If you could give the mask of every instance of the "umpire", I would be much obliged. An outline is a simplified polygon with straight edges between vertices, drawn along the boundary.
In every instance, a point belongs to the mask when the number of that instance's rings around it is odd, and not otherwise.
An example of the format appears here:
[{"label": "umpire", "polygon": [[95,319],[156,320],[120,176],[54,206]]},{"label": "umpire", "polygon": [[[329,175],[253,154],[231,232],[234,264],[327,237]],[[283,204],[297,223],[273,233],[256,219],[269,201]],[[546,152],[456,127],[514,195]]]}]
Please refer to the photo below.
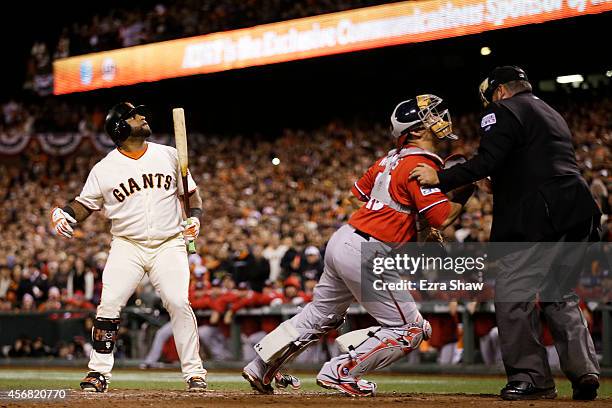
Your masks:
[{"label": "umpire", "polygon": [[[576,163],[571,132],[562,116],[534,94],[525,71],[515,66],[496,67],[480,86],[480,92],[485,108],[480,125],[481,139],[477,155],[466,162],[438,172],[426,165],[416,168],[411,175],[423,185],[437,185],[445,192],[490,177],[494,201],[491,241],[504,242],[576,243],[599,240],[601,213]],[[539,305],[551,329],[563,371],[572,383],[574,400],[591,400],[596,398],[599,385],[599,368],[592,340],[578,305],[579,300],[573,291],[578,275],[578,266],[585,253],[571,254],[574,265],[571,271],[547,271],[545,278],[532,267],[542,256],[535,248],[511,254],[502,265],[504,271],[497,276],[495,302],[503,360],[508,382],[499,395],[506,400],[556,398],[556,391],[545,348],[540,341],[539,311],[535,299],[539,295]],[[554,299],[543,299],[539,278],[547,281],[557,294]],[[554,262],[570,255],[563,248],[555,253],[546,252]]]}]

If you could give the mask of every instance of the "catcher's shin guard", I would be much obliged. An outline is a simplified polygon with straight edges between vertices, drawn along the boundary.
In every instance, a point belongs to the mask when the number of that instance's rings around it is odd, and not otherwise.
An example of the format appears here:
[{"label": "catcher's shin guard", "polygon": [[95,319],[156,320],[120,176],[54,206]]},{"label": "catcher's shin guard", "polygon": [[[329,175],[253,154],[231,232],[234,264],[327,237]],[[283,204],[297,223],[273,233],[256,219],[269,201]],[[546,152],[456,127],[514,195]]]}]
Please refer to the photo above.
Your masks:
[{"label": "catcher's shin guard", "polygon": [[276,374],[283,365],[293,360],[310,345],[318,341],[325,333],[342,325],[344,321],[344,316],[328,316],[325,323],[310,329],[296,329],[293,325],[291,320],[285,321],[274,330],[264,337],[264,339],[254,346],[254,349],[266,364],[266,368],[262,380],[263,384],[268,385],[274,379]]},{"label": "catcher's shin guard", "polygon": [[369,372],[386,367],[419,347],[422,341],[431,337],[431,327],[428,321],[422,319],[422,322],[410,324],[401,327],[391,328],[372,327],[368,329],[351,332],[339,337],[337,341],[341,350],[346,353],[331,360],[331,369],[336,371],[339,377],[347,376],[358,378]]}]

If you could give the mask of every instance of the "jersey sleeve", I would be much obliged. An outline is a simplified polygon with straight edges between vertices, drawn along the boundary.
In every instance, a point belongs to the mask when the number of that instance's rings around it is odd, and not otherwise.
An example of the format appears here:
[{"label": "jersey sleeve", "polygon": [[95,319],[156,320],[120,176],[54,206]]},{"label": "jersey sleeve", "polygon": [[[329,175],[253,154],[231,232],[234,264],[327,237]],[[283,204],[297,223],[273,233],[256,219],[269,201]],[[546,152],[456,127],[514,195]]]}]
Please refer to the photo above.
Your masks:
[{"label": "jersey sleeve", "polygon": [[482,179],[494,173],[504,162],[506,158],[518,143],[518,138],[522,131],[521,126],[516,117],[506,108],[496,103],[492,103],[481,119],[480,133],[481,137],[477,155],[464,162],[438,172],[439,184],[443,191],[450,191],[456,188]]},{"label": "jersey sleeve", "polygon": [[88,209],[92,211],[97,211],[101,210],[103,203],[103,196],[101,188],[98,180],[96,168],[95,166],[90,172],[88,176],[84,186],[79,196],[74,199],[77,201]]},{"label": "jersey sleeve", "polygon": [[448,198],[439,188],[431,187],[419,186],[418,182],[414,180],[409,180],[407,183],[407,188],[411,195],[416,208],[420,214],[423,214],[437,205],[448,202]]},{"label": "jersey sleeve", "polygon": [[377,173],[378,173],[381,166],[381,161],[384,159],[380,159],[363,174],[361,178],[354,183],[351,189],[352,194],[356,196],[359,200],[365,202],[369,201],[371,192],[373,188],[376,178]]},{"label": "jersey sleeve", "polygon": [[435,168],[439,167],[434,161],[422,156],[413,156],[405,159],[405,163],[398,168],[397,175],[402,181],[394,190],[404,204],[412,205],[420,214],[426,218],[430,226],[437,227],[441,225],[446,219],[450,211],[450,204],[448,198],[439,188],[420,186],[416,180],[408,178],[410,172],[418,163],[424,163]]}]

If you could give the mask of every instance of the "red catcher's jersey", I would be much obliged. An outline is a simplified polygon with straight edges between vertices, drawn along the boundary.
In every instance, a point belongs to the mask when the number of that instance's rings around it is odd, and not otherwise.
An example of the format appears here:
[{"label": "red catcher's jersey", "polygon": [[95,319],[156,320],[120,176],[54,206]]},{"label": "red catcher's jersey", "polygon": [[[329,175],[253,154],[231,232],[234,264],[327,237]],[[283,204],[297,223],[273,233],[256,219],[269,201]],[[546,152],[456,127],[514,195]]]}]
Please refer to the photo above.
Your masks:
[{"label": "red catcher's jersey", "polygon": [[417,181],[409,179],[410,171],[420,163],[424,163],[438,170],[440,169],[439,162],[434,159],[432,154],[424,150],[424,155],[409,155],[399,159],[398,164],[390,172],[389,194],[395,201],[413,208],[413,212],[409,214],[395,210],[375,199],[369,198],[376,180],[385,169],[386,157],[380,158],[354,185],[352,189],[353,194],[367,203],[355,212],[349,220],[349,224],[383,242],[395,243],[415,241],[417,233],[416,222],[419,213],[424,216],[432,227],[439,227],[446,219],[451,211],[447,196],[437,188],[420,187]]}]

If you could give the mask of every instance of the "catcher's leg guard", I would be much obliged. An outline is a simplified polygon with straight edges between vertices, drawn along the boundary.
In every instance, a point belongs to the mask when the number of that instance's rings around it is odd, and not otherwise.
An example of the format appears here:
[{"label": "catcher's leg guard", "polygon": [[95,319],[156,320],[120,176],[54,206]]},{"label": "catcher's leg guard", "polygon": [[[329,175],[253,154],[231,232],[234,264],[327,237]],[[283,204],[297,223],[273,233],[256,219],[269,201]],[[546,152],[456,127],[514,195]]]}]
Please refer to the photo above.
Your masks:
[{"label": "catcher's leg guard", "polygon": [[113,352],[114,346],[117,336],[120,320],[117,318],[95,318],[92,331],[92,346],[95,351],[102,354],[109,354]]},{"label": "catcher's leg guard", "polygon": [[309,346],[317,341],[327,332],[340,326],[344,321],[344,316],[328,316],[323,323],[316,324],[310,329],[297,329],[293,326],[292,319],[284,322],[262,339],[262,340],[253,347],[266,365],[262,378],[263,383],[267,385],[274,379],[276,374],[283,365],[291,361]]},{"label": "catcher's leg guard", "polygon": [[86,392],[106,392],[108,389],[108,381],[105,376],[100,373],[94,371],[90,371],[81,382],[80,385],[81,389]]},{"label": "catcher's leg guard", "polygon": [[420,322],[394,328],[382,328],[377,326],[362,330],[351,332],[339,337],[337,341],[341,350],[346,353],[332,359],[328,367],[324,367],[319,374],[340,380],[345,379],[358,379],[363,375],[369,372],[386,367],[419,347],[420,343],[431,336],[431,327],[428,321],[423,320]]}]

